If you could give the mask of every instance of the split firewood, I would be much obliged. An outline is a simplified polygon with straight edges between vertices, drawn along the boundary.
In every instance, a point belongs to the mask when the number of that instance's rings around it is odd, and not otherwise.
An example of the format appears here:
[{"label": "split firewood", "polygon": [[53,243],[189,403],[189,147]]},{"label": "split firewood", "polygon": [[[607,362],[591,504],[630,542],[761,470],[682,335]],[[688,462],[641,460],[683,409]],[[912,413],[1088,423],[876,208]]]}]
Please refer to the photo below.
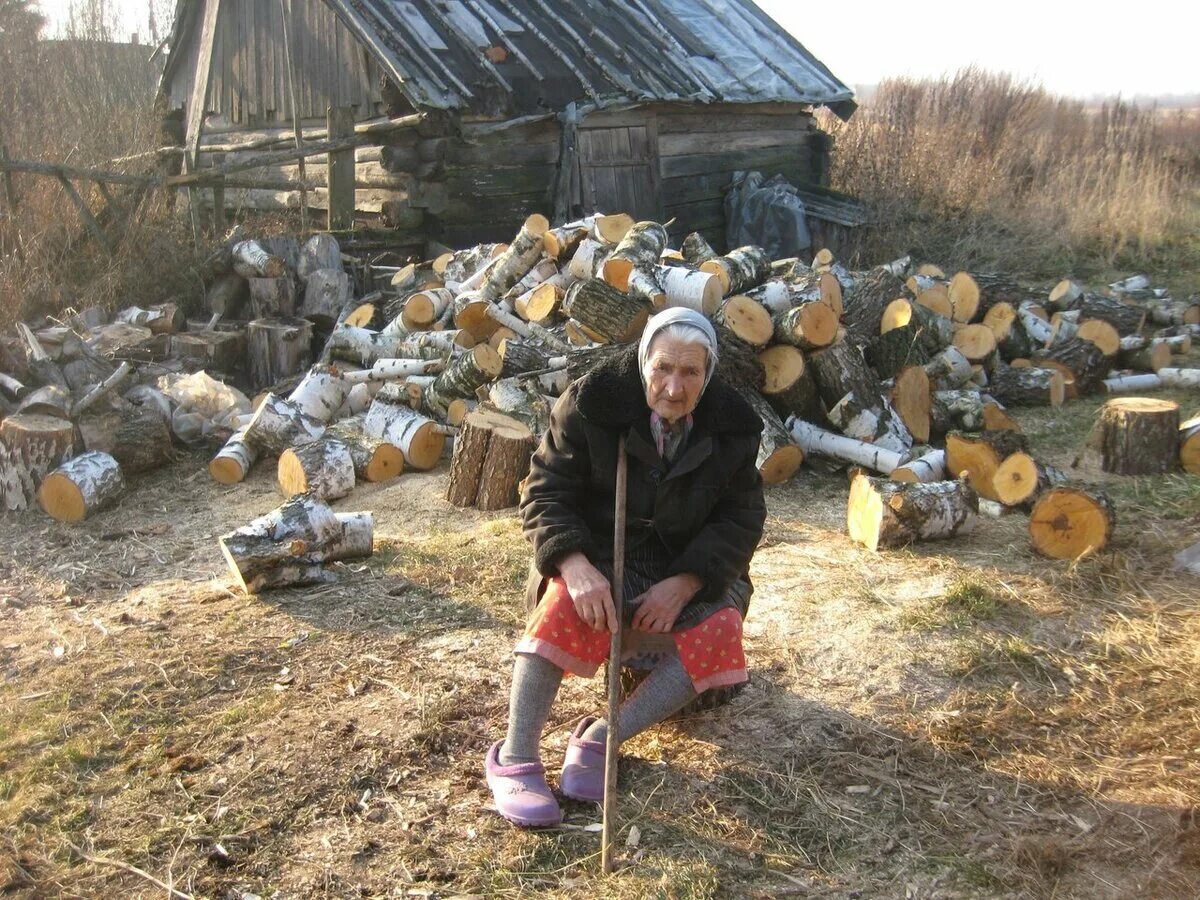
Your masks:
[{"label": "split firewood", "polygon": [[1061,371],[1050,368],[1004,366],[993,372],[989,379],[988,392],[1003,404],[1014,407],[1031,406],[1061,406],[1066,394],[1066,383]]},{"label": "split firewood", "polygon": [[716,274],[721,283],[724,295],[740,294],[759,285],[769,277],[771,260],[761,247],[753,246],[744,246],[736,249],[725,255],[705,262],[700,265],[699,270]]},{"label": "split firewood", "polygon": [[947,286],[947,292],[952,311],[951,317],[953,321],[964,324],[969,323],[975,320],[980,304],[980,298],[981,294],[979,285],[969,273],[960,271],[951,278]]},{"label": "split firewood", "polygon": [[465,417],[456,441],[447,486],[447,500],[457,506],[475,506],[482,510],[494,510],[516,505],[518,498],[518,485],[528,473],[532,454],[536,444],[532,433],[522,422],[495,411],[478,409]]},{"label": "split firewood", "polygon": [[156,469],[169,464],[173,458],[172,438],[169,420],[156,405],[123,404],[121,409],[95,416],[82,417],[77,424],[84,450],[105,452],[116,459],[124,475],[132,475]]},{"label": "split firewood", "polygon": [[482,299],[495,302],[534,266],[543,249],[543,236],[550,226],[545,217],[535,213],[527,218],[519,232],[506,251],[498,257],[479,289]]},{"label": "split firewood", "polygon": [[776,412],[784,419],[794,416],[800,419],[822,422],[824,416],[817,388],[808,369],[804,355],[800,350],[789,345],[778,345],[769,348],[757,356],[764,370],[763,396]]},{"label": "split firewood", "polygon": [[340,420],[326,430],[325,437],[338,441],[346,446],[350,454],[356,479],[374,483],[385,481],[402,474],[404,467],[404,457],[400,448],[386,441],[367,435],[364,429],[364,415],[356,414],[349,418]]},{"label": "split firewood", "polygon": [[649,221],[635,223],[624,236],[604,262],[601,271],[604,281],[623,293],[629,292],[631,276],[635,270],[654,269],[668,241],[667,231],[661,224]]},{"label": "split firewood", "polygon": [[807,456],[817,455],[840,462],[863,466],[887,475],[903,462],[906,454],[824,430],[801,419],[793,417],[787,421],[786,425],[792,438]]},{"label": "split firewood", "polygon": [[387,442],[401,449],[407,466],[422,471],[432,469],[442,456],[446,436],[435,422],[410,407],[407,403],[407,398],[398,385],[385,385],[375,397],[363,420],[363,432],[370,437]]},{"label": "split firewood", "polygon": [[782,484],[791,479],[804,461],[803,451],[792,439],[781,418],[757,390],[741,390],[741,394],[763,421],[763,429],[756,463],[764,483],[768,485]]},{"label": "split firewood", "polygon": [[277,478],[279,489],[284,496],[307,493],[321,500],[334,500],[346,496],[353,491],[355,484],[355,467],[349,448],[340,441],[323,437],[319,440],[285,450],[280,456],[277,468]]},{"label": "split firewood", "polygon": [[1179,459],[1181,467],[1191,475],[1200,475],[1200,415],[1181,423],[1179,433]]},{"label": "split firewood", "polygon": [[889,477],[895,481],[911,483],[930,483],[943,481],[945,477],[945,451],[940,449],[934,449],[923,455],[907,462],[893,470]]},{"label": "split firewood", "polygon": [[235,272],[243,277],[278,278],[286,273],[286,263],[281,257],[270,254],[255,240],[245,240],[232,245],[232,263]]},{"label": "split firewood", "polygon": [[1035,503],[1046,491],[1068,484],[1071,479],[1066,473],[1054,467],[1040,463],[1027,453],[1021,451],[1012,454],[1000,464],[993,476],[993,488],[997,500],[1005,505],[1031,511]]},{"label": "split firewood", "polygon": [[73,425],[67,419],[31,413],[17,413],[0,420],[0,447],[3,451],[0,460],[0,492],[4,507],[9,510],[24,510],[34,501],[37,488],[48,473],[56,468],[73,454],[75,437]]},{"label": "split firewood", "polygon": [[682,254],[684,259],[689,265],[698,267],[705,263],[716,259],[718,255],[705,238],[697,232],[692,232],[685,237],[681,245]]},{"label": "split firewood", "polygon": [[844,397],[828,411],[828,420],[847,437],[873,444],[907,455],[912,446],[913,440],[911,434],[888,400],[877,392],[863,396],[851,392]]},{"label": "split firewood", "polygon": [[[337,322],[343,310],[352,299],[353,286],[349,275],[339,267],[313,270],[308,277],[300,310],[302,316],[325,328],[329,328]],[[259,304],[260,311],[263,304]]]},{"label": "split firewood", "polygon": [[[774,318],[774,338],[777,342],[791,344],[805,351],[816,350],[830,345],[838,335],[838,318],[829,306],[819,301],[813,301],[794,307]],[[734,297],[722,307],[722,311],[733,302]]]},{"label": "split firewood", "polygon": [[288,448],[319,439],[324,434],[325,424],[304,413],[297,405],[270,392],[259,406],[250,422],[246,426],[242,439],[263,454],[277,456]]},{"label": "split firewood", "polygon": [[978,497],[970,486],[960,481],[918,482],[899,482],[860,474],[852,482],[847,511],[847,524],[850,537],[870,550],[902,546],[925,540],[947,539],[973,530],[978,518]]},{"label": "split firewood", "polygon": [[335,578],[324,566],[335,561],[369,557],[373,551],[373,516],[370,512],[336,513],[322,501],[304,493],[289,499],[277,509],[220,538],[221,550],[237,582],[248,595],[272,588],[327,582]]},{"label": "split firewood", "polygon": [[341,250],[336,237],[327,233],[319,233],[311,236],[301,247],[296,273],[302,282],[307,283],[313,274],[319,271],[341,270],[343,262]]},{"label": "split firewood", "polygon": [[928,443],[931,428],[932,390],[931,380],[921,366],[907,366],[897,372],[887,393],[887,398],[916,443]]},{"label": "split firewood", "polygon": [[1029,528],[1032,545],[1040,553],[1051,558],[1072,560],[1101,551],[1109,543],[1115,523],[1115,508],[1107,496],[1097,491],[1074,486],[1060,486],[1046,491],[1038,498],[1030,514]]},{"label": "split firewood", "polygon": [[574,320],[603,342],[621,343],[630,341],[640,334],[650,313],[650,306],[642,301],[628,296],[601,279],[588,279],[575,283],[567,293],[563,303],[563,310]]},{"label": "split firewood", "polygon": [[124,490],[125,484],[118,461],[109,454],[97,451],[89,451],[70,459],[45,477],[38,490],[38,503],[45,513],[59,521],[71,523],[82,521],[119,497]]},{"label": "split firewood", "polygon": [[309,366],[311,359],[311,342],[313,323],[301,318],[262,318],[251,321],[247,326],[246,336],[250,381],[255,388],[262,388],[273,384],[282,379],[303,371]]},{"label": "split firewood", "polygon": [[1098,391],[1111,366],[1111,362],[1100,349],[1090,342],[1075,337],[1034,353],[1031,358],[1035,365],[1060,369],[1066,381],[1066,393],[1069,398],[1084,396]]},{"label": "split firewood", "polygon": [[1103,471],[1124,475],[1158,474],[1173,471],[1178,464],[1179,452],[1180,409],[1178,403],[1159,399],[1122,397],[1107,401],[1101,409],[1093,439],[1098,450]]},{"label": "split firewood", "polygon": [[436,379],[425,395],[425,405],[443,418],[450,401],[461,398],[473,398],[477,389],[498,377],[502,373],[503,365],[500,355],[487,344],[481,344],[454,359]]},{"label": "split firewood", "polygon": [[1001,463],[1015,452],[1029,452],[1028,439],[1022,434],[1009,430],[999,431],[986,431],[974,436],[953,432],[947,434],[945,445],[947,474],[953,477],[966,476],[971,485],[980,496],[990,500],[998,500],[994,488],[994,476]]}]

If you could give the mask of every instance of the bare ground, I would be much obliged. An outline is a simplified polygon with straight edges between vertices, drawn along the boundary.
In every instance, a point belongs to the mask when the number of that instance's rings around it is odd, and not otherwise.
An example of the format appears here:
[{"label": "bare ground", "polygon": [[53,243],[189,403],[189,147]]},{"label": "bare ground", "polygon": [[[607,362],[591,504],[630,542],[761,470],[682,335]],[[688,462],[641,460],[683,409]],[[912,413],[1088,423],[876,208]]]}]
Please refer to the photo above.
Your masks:
[{"label": "bare ground", "polygon": [[[1170,571],[1171,554],[1200,539],[1200,478],[1109,479],[1120,517],[1115,542],[1100,556],[1069,566],[1033,556],[1020,515],[985,521],[972,536],[902,552],[870,554],[844,535],[845,481],[809,472],[769,494],[770,520],[753,572],[757,590],[746,627],[754,681],[731,705],[656,729],[628,744],[621,768],[623,871],[598,881],[598,808],[567,802],[567,827],[539,834],[513,830],[492,811],[480,769],[484,750],[501,732],[527,550],[512,512],[485,516],[443,502],[444,474],[407,474],[391,485],[362,487],[338,506],[376,512],[378,551],[366,564],[344,565],[338,584],[246,598],[234,592],[215,538],[278,503],[270,465],[234,489],[210,483],[200,455],[187,455],[170,469],[148,476],[119,506],[73,528],[30,512],[0,521],[0,701],[0,889],[18,896],[166,896],[146,875],[194,897],[502,896],[1193,897],[1200,894],[1199,580]],[[1067,464],[1093,418],[1097,401],[1019,416],[1043,458]],[[577,717],[602,705],[602,685],[570,679],[545,740],[546,759],[555,765]]]}]

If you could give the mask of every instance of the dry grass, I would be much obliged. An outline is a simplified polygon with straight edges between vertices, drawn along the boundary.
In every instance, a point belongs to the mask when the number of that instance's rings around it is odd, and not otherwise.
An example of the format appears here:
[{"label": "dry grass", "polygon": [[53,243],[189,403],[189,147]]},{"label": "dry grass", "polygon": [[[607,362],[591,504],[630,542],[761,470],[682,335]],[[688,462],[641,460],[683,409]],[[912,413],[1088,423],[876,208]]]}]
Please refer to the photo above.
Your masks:
[{"label": "dry grass", "polygon": [[878,221],[865,235],[860,257],[869,263],[910,252],[947,266],[1015,272],[1036,277],[1095,276],[1111,269],[1168,270],[1193,291],[1200,252],[1195,236],[1200,216],[1200,119],[1193,110],[1159,111],[1114,101],[1097,110],[1001,75],[969,69],[940,81],[888,80],[848,124],[827,116],[822,123],[836,135],[833,185],[868,200]]}]

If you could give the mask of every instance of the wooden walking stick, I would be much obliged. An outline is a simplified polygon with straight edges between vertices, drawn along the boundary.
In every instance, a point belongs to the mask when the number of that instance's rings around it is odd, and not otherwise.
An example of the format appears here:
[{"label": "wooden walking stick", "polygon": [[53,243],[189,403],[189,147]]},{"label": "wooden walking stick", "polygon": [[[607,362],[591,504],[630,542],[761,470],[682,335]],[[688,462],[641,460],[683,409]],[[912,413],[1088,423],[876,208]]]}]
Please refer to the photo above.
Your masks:
[{"label": "wooden walking stick", "polygon": [[615,612],[616,626],[611,637],[608,665],[608,681],[607,736],[605,758],[605,782],[603,806],[601,860],[603,873],[613,872],[612,854],[614,833],[616,827],[616,790],[619,738],[618,729],[618,713],[621,685],[621,644],[623,625],[623,592],[625,549],[627,474],[627,459],[624,434],[619,438],[616,480],[612,596]]}]

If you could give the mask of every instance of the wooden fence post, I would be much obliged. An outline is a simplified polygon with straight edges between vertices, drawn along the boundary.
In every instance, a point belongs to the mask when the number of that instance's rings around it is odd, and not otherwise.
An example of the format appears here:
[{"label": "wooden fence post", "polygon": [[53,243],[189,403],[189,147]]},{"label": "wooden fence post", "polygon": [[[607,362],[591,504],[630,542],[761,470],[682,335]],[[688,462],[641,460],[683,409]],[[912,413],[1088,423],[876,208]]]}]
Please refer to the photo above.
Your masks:
[{"label": "wooden fence post", "polygon": [[[355,199],[355,149],[350,149],[328,153],[328,217],[327,226],[330,231],[352,229],[354,225]],[[327,114],[328,140],[352,136],[354,132],[354,110],[350,107],[330,107]]]},{"label": "wooden fence post", "polygon": [[[224,206],[225,202],[224,177],[219,175],[212,183],[212,221],[213,237],[218,238],[223,236],[225,229],[225,213]],[[213,153],[212,162],[214,168],[219,170],[224,164],[225,153]]]}]

